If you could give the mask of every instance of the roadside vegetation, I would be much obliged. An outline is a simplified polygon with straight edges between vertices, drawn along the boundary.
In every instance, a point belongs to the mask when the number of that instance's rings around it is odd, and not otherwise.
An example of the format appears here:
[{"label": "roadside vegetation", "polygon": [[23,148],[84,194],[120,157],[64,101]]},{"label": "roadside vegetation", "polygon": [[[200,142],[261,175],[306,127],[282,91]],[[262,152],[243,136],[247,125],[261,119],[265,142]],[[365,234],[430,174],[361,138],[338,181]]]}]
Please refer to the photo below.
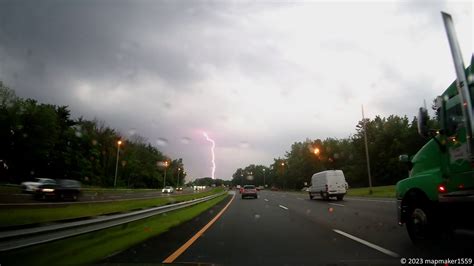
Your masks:
[{"label": "roadside vegetation", "polygon": [[217,188],[209,191],[194,194],[176,195],[165,197],[161,197],[150,199],[133,200],[133,199],[113,202],[93,203],[83,203],[62,205],[28,206],[4,209],[0,213],[0,227],[6,227],[22,225],[34,224],[73,219],[123,212],[140,209],[165,205],[194,199],[203,197],[222,192],[223,188]]},{"label": "roadside vegetation", "polygon": [[118,252],[126,249],[147,239],[161,234],[183,223],[192,219],[223,200],[230,195],[224,195],[217,198],[183,209],[166,213],[123,225],[58,241],[13,251],[2,253],[2,264],[9,265],[65,265],[90,264],[96,262]]},{"label": "roadside vegetation", "polygon": [[[110,187],[114,186],[114,180],[118,141],[121,140],[117,180],[117,187],[128,188],[157,188],[163,185],[165,168],[164,161],[168,161],[166,185],[176,186],[179,177],[179,184],[183,184],[186,174],[182,160],[178,158],[174,159],[167,156],[132,129],[127,132],[120,132],[108,126],[103,122],[96,119],[90,120],[81,117],[76,119],[71,118],[71,111],[69,107],[40,103],[33,99],[24,99],[16,96],[15,92],[0,81],[0,183],[11,183],[18,184],[23,181],[41,177],[46,178],[64,178],[77,180],[86,186]],[[167,140],[159,140],[160,144]]]},{"label": "roadside vegetation", "polygon": [[378,197],[391,198],[395,198],[395,188],[395,185],[385,186],[372,187],[372,195],[369,191],[369,187],[359,188],[349,188],[347,192],[348,197],[349,196],[366,197]]},{"label": "roadside vegetation", "polygon": [[[318,139],[309,139],[293,143],[283,157],[273,158],[273,163],[268,166],[253,164],[236,169],[233,175],[232,184],[237,185],[247,184],[275,186],[280,189],[289,189],[298,190],[310,184],[312,174],[326,170],[338,169],[343,171],[350,188],[368,187],[368,178],[366,154],[364,136],[364,121],[360,120],[356,125],[354,134],[346,138],[338,139],[334,138]],[[415,116],[411,121],[407,116],[402,117],[395,115],[383,117],[377,115],[373,119],[365,118],[368,147],[370,159],[372,182],[372,186],[382,186],[393,185],[398,181],[408,176],[409,166],[398,161],[399,155],[406,154],[410,156],[414,155],[428,140],[421,137],[417,131],[417,120]],[[436,120],[429,119],[429,128],[436,128]]]}]

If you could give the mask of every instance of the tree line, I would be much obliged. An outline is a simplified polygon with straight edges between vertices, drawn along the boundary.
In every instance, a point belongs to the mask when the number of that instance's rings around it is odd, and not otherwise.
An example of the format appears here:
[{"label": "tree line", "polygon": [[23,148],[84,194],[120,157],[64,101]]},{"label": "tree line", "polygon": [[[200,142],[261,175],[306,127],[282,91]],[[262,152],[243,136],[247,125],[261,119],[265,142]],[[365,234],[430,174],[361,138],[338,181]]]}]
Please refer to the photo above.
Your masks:
[{"label": "tree line", "polygon": [[[364,134],[364,121],[366,125],[366,131],[371,170],[372,186],[391,185],[408,176],[409,166],[398,161],[398,156],[404,154],[413,155],[428,141],[418,134],[416,116],[410,121],[406,116],[402,117],[395,115],[384,117],[377,116],[373,119],[366,119],[358,122],[355,133],[347,138],[308,139],[293,143],[284,156],[273,159],[273,163],[269,166],[257,165],[253,164],[237,169],[232,176],[233,185],[251,184],[272,186],[289,189],[299,189],[310,184],[312,174],[322,171],[333,169],[343,170],[350,187],[363,187],[368,186],[368,175]],[[429,124],[435,127],[436,120],[430,119]]]},{"label": "tree line", "polygon": [[118,187],[141,188],[162,188],[166,173],[166,185],[183,184],[186,173],[181,159],[172,159],[147,142],[145,138],[135,135],[127,139],[116,130],[97,120],[87,120],[82,118],[72,119],[69,108],[65,106],[39,103],[35,100],[18,98],[14,91],[0,82],[0,183],[17,183],[39,177],[50,178],[65,178],[78,180],[87,185],[109,187],[114,186],[118,145],[120,148],[116,183]]}]

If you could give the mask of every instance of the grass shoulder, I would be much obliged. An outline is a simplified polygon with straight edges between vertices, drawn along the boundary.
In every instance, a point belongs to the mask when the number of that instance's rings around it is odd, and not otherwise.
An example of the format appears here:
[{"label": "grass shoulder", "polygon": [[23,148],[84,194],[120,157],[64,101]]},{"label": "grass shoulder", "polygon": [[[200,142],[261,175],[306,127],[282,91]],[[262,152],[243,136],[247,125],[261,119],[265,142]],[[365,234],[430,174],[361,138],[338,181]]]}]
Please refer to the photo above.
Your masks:
[{"label": "grass shoulder", "polygon": [[57,205],[18,207],[5,209],[0,212],[0,227],[6,227],[33,224],[44,223],[95,216],[114,213],[118,213],[170,204],[190,200],[207,196],[222,192],[224,189],[219,188],[208,191],[192,194],[176,195],[165,197],[160,197],[149,199],[128,200],[113,202],[87,203],[79,204]]},{"label": "grass shoulder", "polygon": [[228,195],[223,195],[214,199],[186,208],[162,214],[138,221],[74,237],[45,244],[8,252],[2,254],[2,263],[14,265],[53,265],[90,264],[137,244],[151,237],[155,237],[183,223],[192,219],[200,214],[230,196]]}]

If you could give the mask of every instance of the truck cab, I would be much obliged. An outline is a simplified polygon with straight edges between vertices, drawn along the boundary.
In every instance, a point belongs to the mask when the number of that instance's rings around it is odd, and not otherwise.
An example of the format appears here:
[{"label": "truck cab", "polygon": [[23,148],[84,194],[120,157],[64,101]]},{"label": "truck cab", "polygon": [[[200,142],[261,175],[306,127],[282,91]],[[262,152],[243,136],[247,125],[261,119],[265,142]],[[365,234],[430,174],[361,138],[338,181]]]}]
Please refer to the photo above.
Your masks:
[{"label": "truck cab", "polygon": [[396,190],[398,221],[400,225],[405,224],[410,238],[415,244],[424,243],[432,240],[446,232],[451,232],[456,228],[467,228],[472,229],[474,225],[474,152],[473,125],[474,127],[472,104],[474,97],[474,73],[472,65],[474,59],[471,55],[471,63],[469,67],[465,68],[462,62],[459,62],[460,52],[456,51],[457,40],[452,41],[449,30],[450,16],[443,13],[453,56],[456,68],[457,78],[446,90],[442,95],[437,97],[435,105],[439,128],[431,130],[427,124],[428,117],[426,109],[421,108],[418,117],[418,130],[421,136],[431,139],[409,160],[411,168],[408,178],[399,181],[396,185]]}]

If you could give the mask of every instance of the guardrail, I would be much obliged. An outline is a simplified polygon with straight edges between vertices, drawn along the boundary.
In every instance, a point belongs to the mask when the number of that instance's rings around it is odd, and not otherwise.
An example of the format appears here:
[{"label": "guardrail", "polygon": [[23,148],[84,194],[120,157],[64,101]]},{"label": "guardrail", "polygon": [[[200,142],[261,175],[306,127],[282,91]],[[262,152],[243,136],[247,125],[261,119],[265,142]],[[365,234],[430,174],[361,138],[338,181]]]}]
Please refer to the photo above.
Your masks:
[{"label": "guardrail", "polygon": [[0,232],[0,251],[7,251],[26,247],[41,244],[92,232],[97,231],[116,226],[151,217],[160,214],[184,208],[213,199],[228,193],[226,190],[224,192],[188,201],[167,205],[126,213],[107,216],[101,216],[92,219],[61,224],[57,224],[32,228],[13,230]]}]

